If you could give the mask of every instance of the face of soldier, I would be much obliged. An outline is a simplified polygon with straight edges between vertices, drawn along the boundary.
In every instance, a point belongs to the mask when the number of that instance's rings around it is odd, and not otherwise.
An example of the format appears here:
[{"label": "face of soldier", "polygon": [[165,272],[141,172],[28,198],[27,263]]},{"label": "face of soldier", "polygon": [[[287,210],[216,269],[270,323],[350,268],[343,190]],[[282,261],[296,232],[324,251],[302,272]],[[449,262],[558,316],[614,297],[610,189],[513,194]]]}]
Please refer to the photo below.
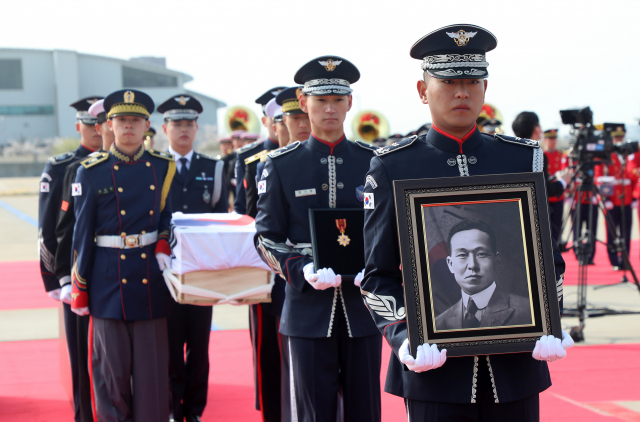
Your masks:
[{"label": "face of soldier", "polygon": [[614,138],[613,136],[613,141],[615,144],[619,144],[623,142],[624,140],[624,136],[615,136]]},{"label": "face of soldier", "polygon": [[189,152],[192,148],[198,128],[197,120],[178,120],[176,121],[166,121],[162,126],[164,133],[168,136],[171,148],[182,155],[184,155]]},{"label": "face of soldier", "polygon": [[308,140],[311,132],[311,126],[309,116],[308,114],[300,113],[302,114],[285,115],[283,116],[285,125],[288,131],[289,135],[289,141],[291,142]]},{"label": "face of soldier", "polygon": [[427,82],[422,80],[418,82],[417,88],[422,102],[429,105],[433,124],[440,129],[461,139],[473,128],[480,113],[484,101],[487,81],[482,79],[440,79],[426,76]]},{"label": "face of soldier", "polygon": [[239,137],[235,137],[233,138],[232,139],[232,144],[233,150],[236,150],[242,147],[244,144],[243,140]]},{"label": "face of soldier", "polygon": [[557,142],[557,138],[544,138],[545,149],[548,151],[552,152],[556,150]]},{"label": "face of soldier", "polygon": [[261,119],[262,123],[265,128],[267,128],[268,134],[270,139],[274,141],[278,141],[278,135],[273,128],[273,119],[267,116],[263,116]]},{"label": "face of soldier", "polygon": [[113,132],[109,130],[108,121],[104,121],[103,123],[95,125],[97,131],[102,137],[102,148],[104,151],[108,151],[115,140],[115,136]]},{"label": "face of soldier", "polygon": [[94,151],[96,151],[102,147],[102,137],[93,124],[89,125],[80,122],[76,122],[76,131],[80,134],[81,138],[81,143],[86,147]]},{"label": "face of soldier", "polygon": [[109,129],[114,133],[116,146],[123,152],[130,155],[135,154],[143,143],[144,137],[144,133],[150,128],[150,122],[145,118],[138,116],[117,116],[108,120]]},{"label": "face of soldier", "polygon": [[310,96],[300,95],[300,106],[302,110],[308,113],[311,125],[312,132],[321,138],[327,141],[332,141],[330,134],[343,135],[343,124],[346,118],[347,112],[351,109],[352,103],[352,96],[340,96],[336,95],[320,96]]},{"label": "face of soldier", "polygon": [[233,147],[231,143],[229,142],[223,142],[219,144],[220,150],[223,157],[228,155],[233,151]]},{"label": "face of soldier", "polygon": [[279,145],[280,148],[287,145],[290,143],[290,139],[288,130],[284,122],[273,123],[273,130],[276,132]]},{"label": "face of soldier", "polygon": [[451,255],[447,257],[447,264],[450,271],[454,276],[460,288],[470,295],[478,293],[485,289],[495,281],[495,270],[499,262],[500,254],[492,250],[490,244],[490,239],[488,234],[477,229],[472,229],[459,232],[453,235],[450,243],[451,251]]}]

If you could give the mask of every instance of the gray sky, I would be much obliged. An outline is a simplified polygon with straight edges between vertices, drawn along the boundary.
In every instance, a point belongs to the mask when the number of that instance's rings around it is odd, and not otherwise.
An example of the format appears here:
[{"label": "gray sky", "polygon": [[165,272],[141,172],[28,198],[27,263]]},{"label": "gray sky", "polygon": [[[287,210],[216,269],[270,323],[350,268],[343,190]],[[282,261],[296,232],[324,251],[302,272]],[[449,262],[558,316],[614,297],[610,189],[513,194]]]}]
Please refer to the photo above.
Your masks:
[{"label": "gray sky", "polygon": [[134,1],[115,0],[98,2],[69,0],[47,1],[3,1],[3,22],[0,26],[0,39],[3,47],[62,49],[126,59],[137,56],[165,56],[169,68],[187,73],[195,78],[186,88],[220,99],[230,105],[245,105],[259,111],[253,100],[269,88],[278,85],[293,85],[293,75],[307,60],[330,53],[347,58],[359,68],[362,77],[354,86],[354,107],[347,117],[348,126],[358,110],[374,109],[389,119],[392,133],[406,133],[431,120],[428,108],[420,103],[415,86],[421,75],[420,62],[409,57],[409,49],[419,38],[436,28],[453,23],[471,23],[485,27],[496,35],[499,47],[488,54],[490,74],[486,100],[501,111],[508,134],[513,119],[521,110],[537,111],[544,128],[561,126],[558,110],[591,105],[595,122],[613,121],[635,126],[630,135],[640,134],[637,122],[640,117],[640,43],[638,37],[640,4],[637,0],[581,1],[432,1],[271,1]]}]

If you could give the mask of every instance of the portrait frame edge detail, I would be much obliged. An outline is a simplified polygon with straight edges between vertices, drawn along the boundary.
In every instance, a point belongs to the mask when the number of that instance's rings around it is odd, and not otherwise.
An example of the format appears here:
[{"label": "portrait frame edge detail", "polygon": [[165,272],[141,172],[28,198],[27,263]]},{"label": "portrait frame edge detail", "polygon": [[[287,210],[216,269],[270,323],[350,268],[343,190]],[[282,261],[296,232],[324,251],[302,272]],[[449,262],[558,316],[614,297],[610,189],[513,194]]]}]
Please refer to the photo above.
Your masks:
[{"label": "portrait frame edge detail", "polygon": [[[516,173],[507,174],[425,179],[397,180],[393,182],[397,220],[408,334],[411,353],[415,356],[418,344],[437,344],[439,349],[447,348],[448,357],[525,352],[532,352],[537,339],[542,335],[553,335],[561,339],[560,308],[557,300],[555,271],[548,210],[546,203],[546,187],[543,173]],[[533,247],[524,248],[525,254],[524,261],[530,263],[527,267],[531,309],[533,320],[529,326],[504,326],[496,328],[478,328],[444,331],[436,331],[433,298],[424,291],[431,286],[430,273],[428,269],[429,253],[426,248],[427,235],[418,225],[422,225],[423,219],[416,210],[427,197],[430,202],[467,203],[475,201],[479,203],[498,201],[489,198],[520,198],[520,206],[524,211],[524,217],[520,217],[523,227],[527,233],[522,240]]]}]

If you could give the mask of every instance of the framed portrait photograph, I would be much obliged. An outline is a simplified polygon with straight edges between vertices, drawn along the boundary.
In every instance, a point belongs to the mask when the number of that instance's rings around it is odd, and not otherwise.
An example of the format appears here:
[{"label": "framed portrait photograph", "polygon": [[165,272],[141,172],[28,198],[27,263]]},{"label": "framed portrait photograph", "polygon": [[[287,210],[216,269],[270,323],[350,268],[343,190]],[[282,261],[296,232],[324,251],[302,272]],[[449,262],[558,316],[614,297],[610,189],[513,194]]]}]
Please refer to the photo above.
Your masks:
[{"label": "framed portrait photograph", "polygon": [[544,177],[542,173],[519,173],[458,178],[421,179],[394,181],[405,303],[411,352],[415,353],[418,345],[428,343],[447,349],[448,357],[532,351],[538,338],[543,335],[552,335],[561,338],[560,312],[557,299],[555,273]]},{"label": "framed portrait photograph", "polygon": [[338,208],[328,209],[309,209],[309,214],[314,265],[315,269],[324,268],[332,268],[336,274],[348,279],[353,278],[364,268],[364,238],[363,234],[364,222],[364,208]]}]

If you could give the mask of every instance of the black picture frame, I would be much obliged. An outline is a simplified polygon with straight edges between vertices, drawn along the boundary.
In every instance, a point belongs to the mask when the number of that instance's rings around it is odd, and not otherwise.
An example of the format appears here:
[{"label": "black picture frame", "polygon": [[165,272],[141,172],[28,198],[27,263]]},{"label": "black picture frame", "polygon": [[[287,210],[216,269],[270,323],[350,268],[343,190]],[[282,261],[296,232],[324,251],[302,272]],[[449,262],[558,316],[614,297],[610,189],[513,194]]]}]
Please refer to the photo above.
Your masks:
[{"label": "black picture frame", "polygon": [[[551,335],[561,338],[560,310],[557,298],[555,272],[544,176],[540,172],[394,181],[394,188],[410,351],[415,356],[417,346],[424,343],[437,344],[440,349],[446,348],[448,357],[523,352],[531,352],[540,336]],[[464,255],[457,252],[451,253],[447,237],[453,226],[463,220],[482,220],[492,228],[498,263],[493,267],[494,289],[488,306],[481,311],[481,326],[476,328],[461,328],[463,318],[462,286],[466,281],[455,259]],[[494,296],[496,303],[507,296],[509,304],[494,312]],[[531,311],[531,320],[526,316]],[[459,239],[457,245],[465,243]]]},{"label": "black picture frame", "polygon": [[[328,208],[326,209],[309,209],[309,218],[311,233],[311,239],[313,254],[314,268],[332,268],[335,273],[340,275],[345,279],[355,278],[358,273],[364,269],[365,262],[364,255],[364,237],[363,233],[364,223],[364,208]],[[342,246],[337,240],[342,233],[336,224],[336,220],[346,220],[346,228],[343,234],[349,238],[348,246]]]}]

